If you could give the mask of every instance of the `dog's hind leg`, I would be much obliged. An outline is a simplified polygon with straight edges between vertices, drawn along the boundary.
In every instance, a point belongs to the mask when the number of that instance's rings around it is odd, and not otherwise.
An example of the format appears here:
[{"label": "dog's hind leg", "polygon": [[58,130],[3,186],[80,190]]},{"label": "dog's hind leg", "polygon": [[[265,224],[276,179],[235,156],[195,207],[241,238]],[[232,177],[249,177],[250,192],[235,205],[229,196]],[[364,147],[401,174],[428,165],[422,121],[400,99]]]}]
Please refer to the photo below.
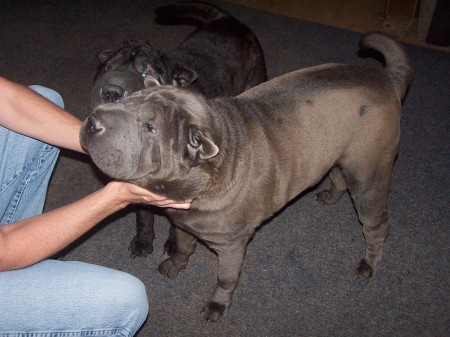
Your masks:
[{"label": "dog's hind leg", "polygon": [[390,226],[387,207],[388,196],[391,179],[393,160],[388,160],[383,162],[368,174],[356,174],[350,177],[346,174],[347,185],[351,194],[359,219],[363,226],[363,232],[366,243],[366,249],[365,256],[360,262],[356,269],[356,277],[367,278],[371,278],[376,272],[381,261],[384,242],[389,233]]},{"label": "dog's hind leg", "polygon": [[329,178],[331,183],[331,186],[329,190],[325,190],[320,192],[316,194],[316,200],[320,203],[329,205],[339,201],[342,196],[346,191],[347,187],[345,179],[340,170],[336,165],[331,170],[329,174]]}]

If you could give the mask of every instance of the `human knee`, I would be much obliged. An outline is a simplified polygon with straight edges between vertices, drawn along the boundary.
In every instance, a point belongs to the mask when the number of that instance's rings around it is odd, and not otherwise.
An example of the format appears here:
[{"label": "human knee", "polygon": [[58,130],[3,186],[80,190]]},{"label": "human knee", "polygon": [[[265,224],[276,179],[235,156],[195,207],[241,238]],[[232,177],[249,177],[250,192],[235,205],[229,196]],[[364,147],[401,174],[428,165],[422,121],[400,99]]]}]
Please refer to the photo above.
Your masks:
[{"label": "human knee", "polygon": [[[0,326],[6,322],[18,331],[24,326],[41,331],[64,331],[68,329],[73,333],[78,329],[82,329],[86,333],[90,331],[115,331],[113,336],[134,336],[146,319],[148,312],[148,302],[144,284],[137,278],[127,273],[99,266],[76,261],[45,260],[29,267],[5,273],[5,279],[0,278],[0,297],[8,308],[8,316],[0,315]],[[26,317],[14,313],[27,311]]]},{"label": "human knee", "polygon": [[[145,287],[142,281],[130,274],[112,269],[78,262],[65,262],[67,268],[72,267],[78,271],[75,293],[81,288],[81,302],[83,302],[83,307],[88,308],[92,315],[97,316],[97,321],[127,331],[132,337],[142,325],[146,319],[149,311],[148,300]],[[74,269],[69,272],[74,274]]]},{"label": "human knee", "polygon": [[112,301],[111,306],[106,306],[110,308],[117,308],[117,314],[123,322],[117,322],[133,334],[139,329],[146,319],[149,311],[148,299],[145,286],[142,281],[132,275],[124,273],[119,273],[118,277],[112,279],[110,284],[111,288],[109,293],[110,297],[105,301]]},{"label": "human knee", "polygon": [[144,283],[136,277],[129,274],[125,274],[122,278],[122,280],[117,283],[118,289],[122,296],[124,302],[128,303],[131,307],[135,307],[137,309],[141,311],[145,311],[146,315],[148,311],[148,300]]}]

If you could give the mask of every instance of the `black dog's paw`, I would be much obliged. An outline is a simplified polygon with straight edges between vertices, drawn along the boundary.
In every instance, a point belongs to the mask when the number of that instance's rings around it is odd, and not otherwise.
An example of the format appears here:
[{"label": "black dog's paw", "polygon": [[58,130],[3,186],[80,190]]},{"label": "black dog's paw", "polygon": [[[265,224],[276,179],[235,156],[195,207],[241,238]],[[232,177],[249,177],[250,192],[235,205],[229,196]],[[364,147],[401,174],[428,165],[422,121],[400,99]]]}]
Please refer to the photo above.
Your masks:
[{"label": "black dog's paw", "polygon": [[329,205],[334,203],[337,201],[335,197],[334,199],[329,190],[325,190],[316,194],[315,198],[317,202],[321,203],[319,204]]},{"label": "black dog's paw", "polygon": [[366,259],[362,259],[358,265],[355,270],[355,278],[368,279],[372,278],[374,275],[374,271],[372,267],[364,260]]},{"label": "black dog's paw", "polygon": [[182,268],[178,268],[173,265],[172,260],[171,258],[168,258],[159,265],[158,270],[161,274],[171,279],[176,277],[181,269],[184,269]]},{"label": "black dog's paw", "polygon": [[202,311],[202,315],[206,321],[211,322],[215,322],[222,318],[226,316],[228,311],[228,306],[226,305],[215,302],[214,302],[209,301],[205,306]]},{"label": "black dog's paw", "polygon": [[129,246],[129,250],[131,251],[131,256],[132,258],[141,257],[145,257],[153,252],[153,245],[152,241],[141,241],[136,237],[134,237]]}]

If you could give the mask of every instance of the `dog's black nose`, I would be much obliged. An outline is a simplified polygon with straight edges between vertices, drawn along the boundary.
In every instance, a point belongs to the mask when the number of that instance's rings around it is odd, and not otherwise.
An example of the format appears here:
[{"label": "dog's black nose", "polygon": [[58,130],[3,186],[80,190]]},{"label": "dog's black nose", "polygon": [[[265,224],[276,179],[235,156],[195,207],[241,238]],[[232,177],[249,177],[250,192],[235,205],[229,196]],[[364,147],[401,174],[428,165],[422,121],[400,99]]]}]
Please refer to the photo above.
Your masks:
[{"label": "dog's black nose", "polygon": [[106,85],[108,86],[104,86],[101,90],[101,94],[102,98],[105,103],[120,103],[124,97],[125,92],[123,88],[119,86],[115,85]]},{"label": "dog's black nose", "polygon": [[105,129],[104,128],[99,121],[95,118],[91,116],[89,118],[88,116],[87,127],[87,131],[91,134],[96,134],[101,132]]}]

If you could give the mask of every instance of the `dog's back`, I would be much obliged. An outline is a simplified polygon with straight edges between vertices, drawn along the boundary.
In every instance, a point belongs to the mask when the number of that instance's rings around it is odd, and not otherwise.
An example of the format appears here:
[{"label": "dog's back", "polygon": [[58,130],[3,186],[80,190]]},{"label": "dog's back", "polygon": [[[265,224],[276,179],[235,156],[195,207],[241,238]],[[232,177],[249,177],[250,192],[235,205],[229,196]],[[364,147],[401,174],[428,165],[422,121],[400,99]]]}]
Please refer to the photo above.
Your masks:
[{"label": "dog's back", "polygon": [[[233,121],[237,120],[246,131],[239,133],[247,136],[238,149],[240,153],[247,151],[245,156],[259,171],[258,177],[267,176],[267,181],[259,186],[249,181],[252,192],[243,203],[263,205],[262,209],[270,215],[305,189],[315,184],[335,165],[344,166],[349,162],[376,166],[375,162],[385,155],[392,161],[397,153],[401,113],[401,102],[411,81],[412,73],[409,58],[399,44],[382,34],[371,34],[363,38],[364,43],[382,53],[385,58],[386,65],[384,69],[373,68],[342,64],[329,64],[295,71],[269,81],[247,91],[223,104],[224,100],[212,101],[213,110],[220,110],[224,106],[226,112],[220,113]],[[263,204],[262,200],[254,200],[253,196],[258,199],[266,185],[270,185],[275,204]],[[230,160],[232,150],[227,149],[226,153],[228,157],[222,168],[226,170],[237,170],[234,158]],[[275,172],[277,176],[261,173],[264,172]],[[271,154],[270,161],[266,157],[267,152]],[[236,130],[232,136],[238,135]]]},{"label": "dog's back", "polygon": [[170,23],[179,24],[180,19],[184,19],[189,24],[195,25],[199,27],[209,23],[215,20],[232,18],[229,14],[217,7],[201,1],[185,1],[163,6],[161,6],[155,9],[155,13],[157,16],[156,21],[159,23]]},{"label": "dog's back", "polygon": [[155,10],[157,22],[163,24],[189,24],[198,27],[177,48],[168,53],[179,64],[195,70],[198,74],[197,80],[193,83],[193,87],[207,97],[230,96],[236,95],[267,80],[267,76],[263,51],[257,38],[248,27],[220,8],[204,2],[194,1],[190,2],[182,2],[160,7]]}]

